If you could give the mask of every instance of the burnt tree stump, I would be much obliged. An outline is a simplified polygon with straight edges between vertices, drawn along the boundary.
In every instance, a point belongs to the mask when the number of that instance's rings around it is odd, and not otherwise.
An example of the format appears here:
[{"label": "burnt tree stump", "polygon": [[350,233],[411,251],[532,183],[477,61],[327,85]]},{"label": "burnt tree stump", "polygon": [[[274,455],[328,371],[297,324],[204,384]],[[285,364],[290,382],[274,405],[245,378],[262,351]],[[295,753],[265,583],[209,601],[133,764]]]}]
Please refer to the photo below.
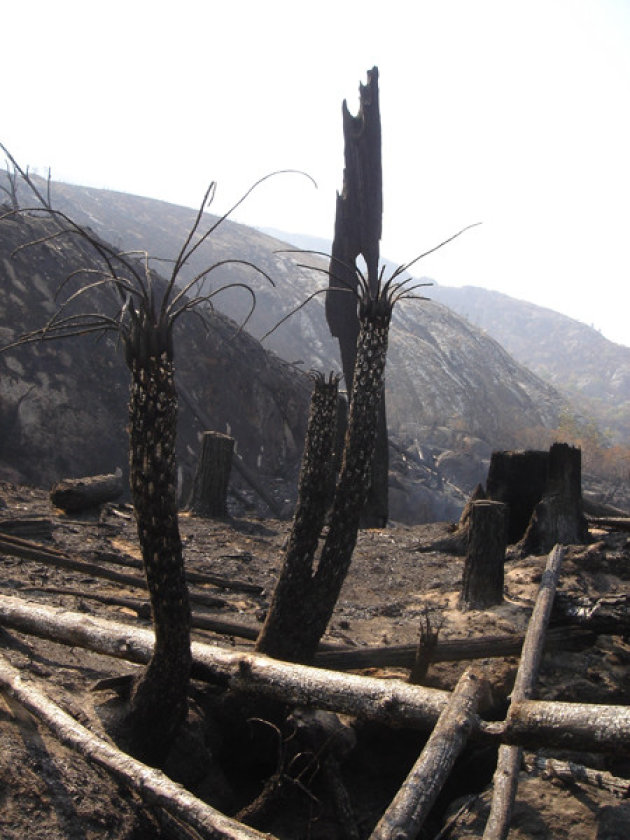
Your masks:
[{"label": "burnt tree stump", "polygon": [[483,609],[503,602],[504,570],[507,524],[507,509],[505,504],[493,501],[481,500],[472,503],[470,507],[468,546],[464,568],[462,590],[460,601],[460,609]]},{"label": "burnt tree stump", "polygon": [[74,479],[64,479],[55,484],[50,491],[51,502],[54,506],[63,510],[67,513],[74,513],[89,509],[107,502],[113,501],[121,496],[123,492],[122,470],[118,470],[113,474],[107,474]]},{"label": "burnt tree stump", "polygon": [[583,512],[581,486],[581,449],[562,443],[556,443],[550,448],[548,462],[548,481],[542,497],[536,506],[527,529],[519,545],[523,554],[546,554],[557,544],[567,545],[584,543],[588,537],[588,525]]},{"label": "burnt tree stump", "polygon": [[227,518],[227,492],[231,469],[234,446],[234,439],[228,435],[211,431],[203,432],[202,448],[188,506],[189,511],[199,516],[219,518]]},{"label": "burnt tree stump", "polygon": [[508,507],[507,542],[512,545],[520,541],[527,529],[532,515],[536,506],[541,499],[547,485],[549,468],[549,455],[547,451],[529,450],[525,451],[496,451],[492,453],[486,485],[486,499],[505,503]]}]

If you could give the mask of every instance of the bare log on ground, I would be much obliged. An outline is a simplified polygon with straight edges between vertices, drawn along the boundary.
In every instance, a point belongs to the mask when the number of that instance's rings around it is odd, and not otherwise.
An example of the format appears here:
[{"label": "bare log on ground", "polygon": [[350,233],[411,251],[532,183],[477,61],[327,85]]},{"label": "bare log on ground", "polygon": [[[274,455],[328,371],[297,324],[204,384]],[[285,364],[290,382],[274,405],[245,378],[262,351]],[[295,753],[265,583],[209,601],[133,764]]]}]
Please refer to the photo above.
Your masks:
[{"label": "bare log on ground", "polygon": [[623,778],[617,777],[607,771],[590,768],[578,763],[536,755],[524,757],[524,765],[527,772],[536,775],[540,775],[544,778],[556,778],[571,784],[580,783],[608,791],[621,798],[630,798],[630,780]]},{"label": "bare log on ground", "polygon": [[[222,684],[250,694],[261,693],[283,702],[330,710],[395,726],[406,726],[424,731],[432,729],[450,697],[449,692],[418,686],[411,686],[399,680],[383,680],[355,675],[347,675],[312,667],[281,662],[256,654],[235,652],[219,646],[192,642],[193,677],[202,681]],[[555,746],[620,754],[630,751],[630,707],[532,701],[512,705],[510,727],[503,724],[480,724],[479,736],[494,742],[521,743],[525,746]],[[136,663],[146,663],[150,657],[155,635],[149,630],[26,601],[15,597],[0,595],[0,626]]]},{"label": "bare log on ground", "polygon": [[471,504],[469,516],[468,543],[463,575],[462,591],[460,601],[460,609],[484,609],[503,602],[505,553],[507,538],[507,506],[500,502],[480,500]]},{"label": "bare log on ground", "polygon": [[[315,657],[314,664],[318,667],[341,671],[377,667],[397,667],[410,669],[414,666],[418,649],[418,644],[361,648],[345,648],[327,651],[320,648]],[[524,640],[524,636],[508,634],[466,639],[454,639],[438,640],[431,652],[431,662],[448,662],[520,655]],[[545,640],[546,650],[582,650],[594,643],[597,635],[588,627],[565,627],[550,629]]]},{"label": "bare log on ground", "polygon": [[[559,574],[565,550],[560,546],[555,546],[548,559],[542,578],[537,598],[528,627],[512,694],[512,703],[531,699],[536,683],[544,649],[544,640],[552,609]],[[522,750],[521,746],[502,745],[499,749],[497,766],[494,777],[494,791],[488,820],[484,831],[483,840],[505,840],[509,831],[509,826],[514,803],[522,760]],[[508,723],[511,719],[511,707],[507,717]]]},{"label": "bare log on ground", "polygon": [[113,501],[121,496],[124,489],[121,470],[117,470],[116,473],[75,479],[65,479],[55,484],[50,491],[50,498],[52,504],[68,513],[80,512],[97,506],[104,503]]},{"label": "bare log on ground", "polygon": [[24,681],[19,671],[12,667],[0,654],[0,686],[40,721],[64,744],[111,773],[114,777],[138,793],[145,802],[163,809],[196,830],[201,837],[210,840],[221,838],[228,840],[270,840],[271,835],[261,833],[234,821],[195,797],[160,771],[143,764],[92,733],[52,701],[30,681]]},{"label": "bare log on ground", "polygon": [[[99,564],[74,559],[63,553],[19,538],[0,535],[0,554],[7,554],[77,572],[81,574],[112,581],[133,588],[148,589],[145,578],[116,571]],[[191,578],[187,575],[187,582],[208,583],[225,588],[230,587],[258,594],[263,590],[260,586],[239,581],[231,581],[211,575],[191,573]],[[227,602],[223,599],[203,592],[191,592],[189,595],[190,601],[210,607],[225,607]],[[110,558],[105,562],[113,562]],[[140,566],[142,561],[137,561]]]},{"label": "bare log on ground", "polygon": [[589,517],[588,520],[589,524],[595,527],[603,527],[630,533],[630,517]]},{"label": "bare log on ground", "polygon": [[418,835],[436,799],[475,726],[475,718],[481,695],[488,687],[485,681],[468,669],[460,679],[448,703],[414,766],[371,835],[370,840],[414,840]]},{"label": "bare log on ground", "polygon": [[558,701],[525,700],[512,703],[508,720],[501,737],[508,743],[534,749],[549,746],[578,751],[604,752],[627,756],[630,750],[630,707],[596,704],[567,703]]},{"label": "bare log on ground", "polygon": [[0,534],[3,534],[25,538],[52,539],[52,520],[46,518],[31,516],[22,518],[14,519],[0,519]]},{"label": "bare log on ground", "polygon": [[[207,572],[196,572],[192,570],[186,570],[186,581],[190,584],[207,584],[226,589],[254,594],[261,594],[264,590],[263,586],[247,581],[217,575]],[[85,553],[86,557],[97,561],[139,569],[143,569],[142,560],[127,554],[119,554],[114,552],[90,551]]]},{"label": "bare log on ground", "polygon": [[188,506],[189,510],[197,516],[224,518],[228,515],[227,504],[227,493],[232,463],[234,446],[234,439],[228,435],[212,431],[205,431],[202,438],[202,448]]}]

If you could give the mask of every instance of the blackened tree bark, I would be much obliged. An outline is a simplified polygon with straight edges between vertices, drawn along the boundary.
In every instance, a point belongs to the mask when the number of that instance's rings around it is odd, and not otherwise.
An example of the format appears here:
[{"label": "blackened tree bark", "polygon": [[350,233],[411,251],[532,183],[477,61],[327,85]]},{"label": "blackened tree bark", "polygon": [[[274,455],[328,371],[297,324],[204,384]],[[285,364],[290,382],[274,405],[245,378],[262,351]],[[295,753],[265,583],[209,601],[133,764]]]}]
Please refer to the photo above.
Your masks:
[{"label": "blackened tree bark", "polygon": [[522,538],[529,524],[533,511],[542,496],[548,481],[549,465],[549,455],[548,451],[525,450],[527,451],[496,451],[492,453],[486,485],[486,497],[490,500],[502,502],[508,506],[508,525],[507,540],[509,544],[515,544]]},{"label": "blackened tree bark", "polygon": [[[359,331],[356,296],[348,291],[357,291],[356,259],[362,255],[367,269],[367,282],[371,293],[375,294],[378,283],[379,254],[382,229],[382,182],[381,137],[378,79],[378,70],[375,66],[368,74],[368,84],[360,86],[360,108],[356,117],[351,116],[345,100],[342,107],[345,163],[342,194],[337,193],[335,228],[330,267],[330,284],[326,299],[326,315],[331,334],[338,339],[345,381],[349,394],[352,388]],[[377,436],[370,489],[363,516],[363,524],[367,527],[383,527],[388,519],[388,450],[384,392],[378,408]]]},{"label": "blackened tree bark", "polygon": [[[315,571],[301,574],[295,590],[300,596],[290,605],[290,611],[296,614],[291,621],[291,638],[263,634],[257,644],[257,649],[272,656],[305,663],[312,661],[321,638],[331,617],[350,564],[357,537],[361,517],[370,484],[371,466],[378,424],[379,408],[384,386],[384,373],[392,308],[395,296],[386,286],[385,291],[379,290],[374,298],[366,287],[360,299],[359,312],[360,329],[357,347],[356,371],[353,383],[343,458],[329,521],[329,527]],[[271,609],[268,624],[281,620],[271,616]],[[273,606],[276,610],[279,602],[274,598]]]},{"label": "blackened tree bark", "polygon": [[177,400],[171,355],[166,348],[146,354],[128,346],[132,378],[130,400],[130,481],[139,537],[151,603],[156,643],[151,660],[135,686],[131,698],[131,711],[127,721],[131,748],[135,755],[152,764],[159,764],[167,753],[173,738],[187,713],[187,695],[191,666],[190,633],[191,621],[177,511],[175,445],[177,413]]},{"label": "blackened tree bark", "polygon": [[301,647],[298,643],[302,631],[303,609],[310,597],[314,560],[326,513],[332,502],[335,476],[333,459],[338,415],[338,377],[331,374],[327,381],[322,375],[314,376],[314,388],[311,401],[305,446],[298,485],[298,497],[292,528],[283,563],[264,625],[256,643],[256,650],[281,659],[300,661]]},{"label": "blackened tree bark", "polygon": [[471,504],[468,525],[468,548],[464,567],[462,591],[460,601],[460,609],[483,609],[503,602],[504,567],[506,544],[507,507],[504,503],[480,500]]},{"label": "blackened tree bark", "polygon": [[580,544],[586,542],[588,535],[588,525],[583,513],[581,485],[581,449],[566,444],[557,443],[552,445],[549,454],[548,482],[541,499],[536,506],[525,534],[519,546],[523,553],[543,554],[549,552],[557,544]]},{"label": "blackened tree bark", "polygon": [[201,451],[188,506],[189,510],[199,516],[209,517],[224,518],[228,516],[227,503],[227,494],[231,470],[234,445],[234,438],[218,432],[208,431],[203,434]]}]

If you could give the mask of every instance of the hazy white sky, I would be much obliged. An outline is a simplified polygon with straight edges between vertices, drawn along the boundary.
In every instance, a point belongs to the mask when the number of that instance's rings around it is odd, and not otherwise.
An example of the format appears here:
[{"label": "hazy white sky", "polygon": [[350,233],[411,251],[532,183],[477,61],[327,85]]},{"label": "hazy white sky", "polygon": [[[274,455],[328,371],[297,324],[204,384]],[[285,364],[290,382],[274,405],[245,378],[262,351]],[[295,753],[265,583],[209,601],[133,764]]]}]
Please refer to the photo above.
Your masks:
[{"label": "hazy white sky", "polygon": [[321,0],[317,5],[276,0],[87,2],[22,0],[2,10],[2,140],[22,163],[44,172],[49,165],[55,179],[133,192],[196,207],[210,179],[220,183],[214,209],[222,212],[258,177],[275,169],[292,167],[308,171],[319,184],[318,190],[298,176],[281,176],[265,184],[235,218],[239,221],[331,238],[336,192],[342,185],[343,147],[340,104],[345,97],[353,114],[358,109],[358,86],[373,65],[379,66],[385,203],[382,255],[405,262],[471,222],[484,223],[418,265],[418,271],[445,285],[479,285],[556,309],[595,326],[613,340],[630,345],[630,0],[391,0],[387,3]]}]

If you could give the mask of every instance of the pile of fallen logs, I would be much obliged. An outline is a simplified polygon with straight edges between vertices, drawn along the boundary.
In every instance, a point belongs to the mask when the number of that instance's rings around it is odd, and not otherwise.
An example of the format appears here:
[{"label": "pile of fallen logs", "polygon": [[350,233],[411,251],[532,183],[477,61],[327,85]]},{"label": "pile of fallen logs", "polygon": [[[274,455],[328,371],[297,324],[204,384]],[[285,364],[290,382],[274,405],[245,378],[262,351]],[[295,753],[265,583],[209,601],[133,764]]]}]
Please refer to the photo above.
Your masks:
[{"label": "pile of fallen logs", "polygon": [[[222,684],[237,691],[271,698],[295,706],[326,710],[392,725],[432,732],[414,767],[371,835],[376,840],[415,838],[460,752],[470,738],[499,744],[499,758],[494,785],[494,799],[483,839],[496,840],[507,836],[524,747],[555,747],[621,754],[630,750],[630,707],[539,701],[532,699],[564,550],[556,545],[549,557],[522,649],[520,664],[505,721],[485,722],[478,712],[481,699],[488,687],[482,668],[467,669],[452,693],[390,679],[386,680],[278,661],[257,654],[234,651],[215,645],[193,642],[193,677],[197,680]],[[224,816],[192,796],[156,770],[149,769],[87,730],[53,703],[40,688],[1,659],[0,664],[0,686],[33,713],[65,743],[101,765],[139,793],[196,830],[201,837],[250,838],[267,836]],[[0,626],[137,663],[147,663],[153,647],[152,631],[43,605],[8,596],[0,596]],[[547,768],[547,772],[581,772],[574,767]],[[627,791],[625,780],[613,780],[613,787]]]}]

